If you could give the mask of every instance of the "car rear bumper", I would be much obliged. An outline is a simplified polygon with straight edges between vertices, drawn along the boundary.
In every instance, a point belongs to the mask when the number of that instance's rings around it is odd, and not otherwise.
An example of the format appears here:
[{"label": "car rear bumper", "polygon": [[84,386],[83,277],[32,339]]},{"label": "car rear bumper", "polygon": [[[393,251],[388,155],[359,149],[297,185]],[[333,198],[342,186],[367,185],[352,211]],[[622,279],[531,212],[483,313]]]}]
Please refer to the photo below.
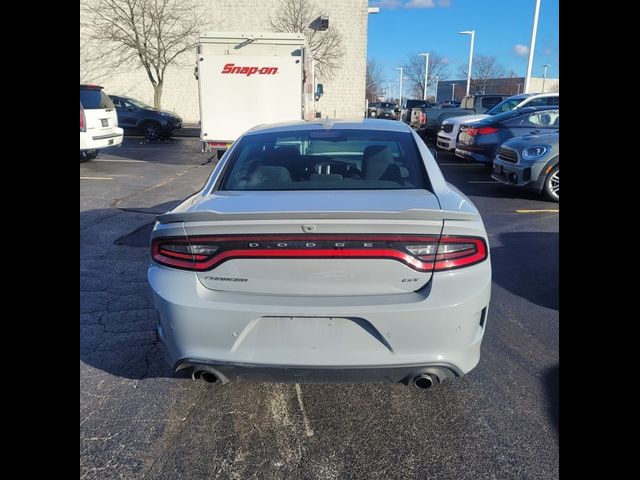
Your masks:
[{"label": "car rear bumper", "polygon": [[462,148],[458,145],[456,147],[454,152],[456,157],[472,160],[489,165],[492,164],[494,156],[490,155],[487,155],[478,151],[473,151]]},{"label": "car rear bumper", "polygon": [[180,271],[153,264],[147,271],[157,313],[159,339],[164,344],[167,361],[176,368],[194,365],[208,365],[229,379],[262,378],[293,378],[297,381],[326,381],[330,377],[337,381],[367,381],[400,381],[408,375],[431,368],[446,368],[452,376],[466,374],[478,363],[490,296],[491,264],[487,261],[459,270],[435,273],[429,284],[420,291],[405,294],[343,297],[255,295],[218,292],[206,289],[192,272]]},{"label": "car rear bumper", "polygon": [[80,132],[80,151],[89,150],[96,150],[116,146],[121,144],[123,140],[123,128],[116,127],[106,132]]},{"label": "car rear bumper", "polygon": [[403,383],[408,384],[420,374],[429,374],[438,382],[451,378],[463,376],[463,372],[453,365],[442,363],[367,366],[363,367],[350,367],[290,366],[223,362],[200,359],[184,358],[175,365],[175,371],[190,368],[194,371],[206,371],[215,375],[222,383],[244,381],[263,381],[285,383]]}]

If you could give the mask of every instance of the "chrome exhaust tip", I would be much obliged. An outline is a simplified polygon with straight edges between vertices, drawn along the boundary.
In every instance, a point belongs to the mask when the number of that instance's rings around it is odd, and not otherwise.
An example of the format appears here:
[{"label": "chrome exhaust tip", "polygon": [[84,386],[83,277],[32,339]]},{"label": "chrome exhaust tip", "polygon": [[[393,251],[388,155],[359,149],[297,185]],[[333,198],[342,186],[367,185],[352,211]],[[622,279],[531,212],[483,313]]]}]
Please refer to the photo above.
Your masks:
[{"label": "chrome exhaust tip", "polygon": [[434,383],[434,381],[431,375],[425,374],[421,374],[414,378],[414,384],[417,388],[425,390],[426,389],[430,388]]}]

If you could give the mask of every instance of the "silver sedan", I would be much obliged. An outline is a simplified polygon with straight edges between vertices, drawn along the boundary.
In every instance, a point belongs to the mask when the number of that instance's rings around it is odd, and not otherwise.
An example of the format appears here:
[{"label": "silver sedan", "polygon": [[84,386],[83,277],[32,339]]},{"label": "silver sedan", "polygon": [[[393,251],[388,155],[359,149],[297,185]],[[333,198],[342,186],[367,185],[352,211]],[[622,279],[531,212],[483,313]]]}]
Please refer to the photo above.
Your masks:
[{"label": "silver sedan", "polygon": [[157,330],[170,364],[176,369],[190,368],[194,378],[221,383],[233,380],[316,382],[401,382],[422,388],[468,373],[477,365],[487,320],[491,283],[491,271],[487,234],[477,209],[465,195],[446,182],[429,149],[408,125],[393,120],[317,121],[255,127],[239,138],[225,154],[202,189],[168,213],[159,216],[151,237],[152,260],[148,273],[157,312]]}]

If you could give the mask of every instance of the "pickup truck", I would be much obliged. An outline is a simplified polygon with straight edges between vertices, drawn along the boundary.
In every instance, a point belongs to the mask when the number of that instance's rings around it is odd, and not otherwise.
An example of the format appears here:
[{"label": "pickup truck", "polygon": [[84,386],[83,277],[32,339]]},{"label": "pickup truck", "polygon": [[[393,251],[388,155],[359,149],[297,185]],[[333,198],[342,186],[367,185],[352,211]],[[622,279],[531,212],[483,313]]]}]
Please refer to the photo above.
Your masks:
[{"label": "pickup truck", "polygon": [[510,96],[509,95],[489,94],[484,95],[473,95],[464,97],[459,108],[432,109],[425,112],[427,117],[426,125],[424,127],[426,137],[427,136],[435,137],[439,130],[442,122],[446,119],[457,116],[479,114],[483,114],[496,105]]}]

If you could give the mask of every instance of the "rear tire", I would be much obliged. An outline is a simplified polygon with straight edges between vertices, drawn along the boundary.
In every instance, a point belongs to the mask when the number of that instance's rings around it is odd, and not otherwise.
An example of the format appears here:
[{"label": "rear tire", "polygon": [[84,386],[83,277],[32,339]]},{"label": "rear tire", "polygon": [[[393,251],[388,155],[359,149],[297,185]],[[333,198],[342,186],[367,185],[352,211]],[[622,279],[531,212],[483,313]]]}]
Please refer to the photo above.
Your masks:
[{"label": "rear tire", "polygon": [[85,151],[80,151],[80,163],[82,163],[89,160],[95,159],[98,155],[99,151],[97,150],[87,150]]},{"label": "rear tire", "polygon": [[543,189],[543,193],[546,198],[551,201],[555,202],[559,202],[559,165],[555,165],[549,173],[544,183]]},{"label": "rear tire", "polygon": [[142,132],[145,138],[149,141],[154,141],[160,139],[162,135],[161,129],[160,125],[155,122],[145,122],[142,126]]},{"label": "rear tire", "polygon": [[377,116],[376,111],[370,111],[369,113],[369,117],[371,118],[375,118]]}]

